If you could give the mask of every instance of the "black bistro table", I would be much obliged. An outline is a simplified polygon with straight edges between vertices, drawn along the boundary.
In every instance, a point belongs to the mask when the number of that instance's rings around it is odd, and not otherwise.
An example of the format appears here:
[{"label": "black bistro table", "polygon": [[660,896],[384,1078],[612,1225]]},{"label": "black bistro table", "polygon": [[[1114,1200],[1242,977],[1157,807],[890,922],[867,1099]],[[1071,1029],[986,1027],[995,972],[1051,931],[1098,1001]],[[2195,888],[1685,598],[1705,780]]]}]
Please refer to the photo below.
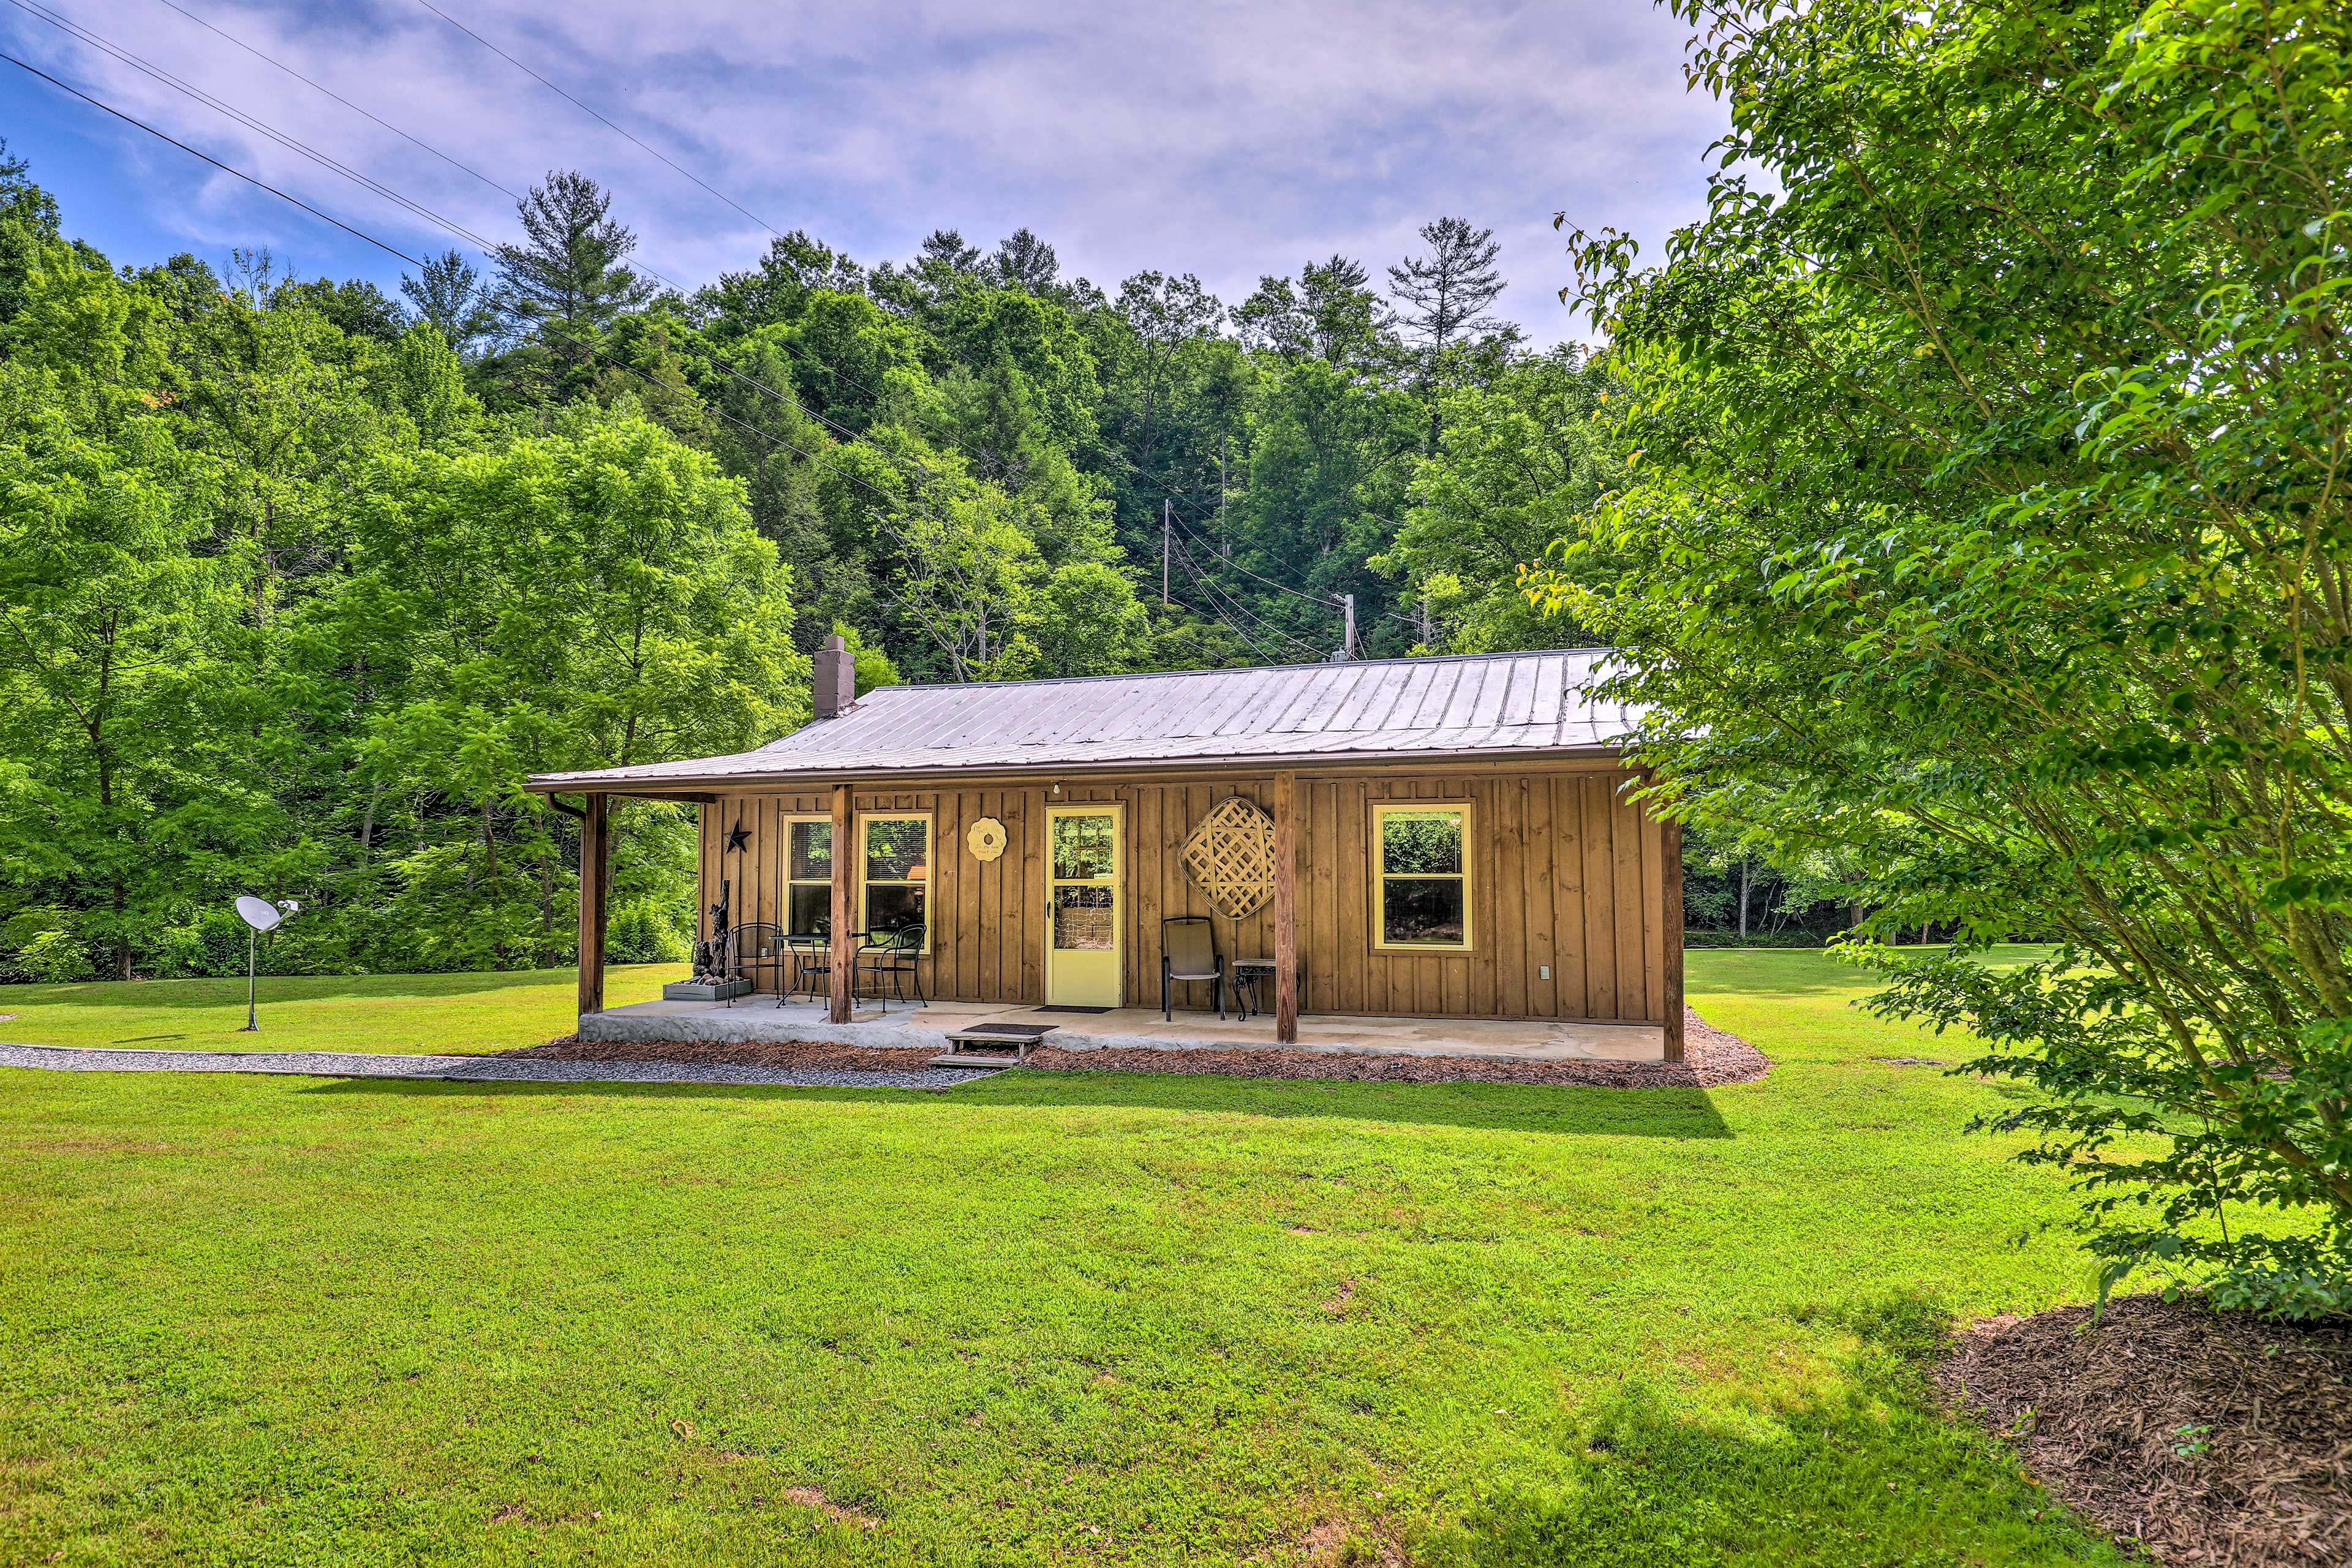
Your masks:
[{"label": "black bistro table", "polygon": [[829,994],[831,968],[831,941],[827,932],[788,932],[783,940],[792,963],[789,984],[780,989],[778,1006],[782,1006],[793,997],[804,995],[820,999]]},{"label": "black bistro table", "polygon": [[[1261,1003],[1259,987],[1262,983],[1270,988],[1275,983],[1276,963],[1273,958],[1235,958],[1230,964],[1235,999],[1243,1018],[1267,1010]],[[1305,995],[1306,970],[1303,959],[1296,965],[1301,998]]]}]

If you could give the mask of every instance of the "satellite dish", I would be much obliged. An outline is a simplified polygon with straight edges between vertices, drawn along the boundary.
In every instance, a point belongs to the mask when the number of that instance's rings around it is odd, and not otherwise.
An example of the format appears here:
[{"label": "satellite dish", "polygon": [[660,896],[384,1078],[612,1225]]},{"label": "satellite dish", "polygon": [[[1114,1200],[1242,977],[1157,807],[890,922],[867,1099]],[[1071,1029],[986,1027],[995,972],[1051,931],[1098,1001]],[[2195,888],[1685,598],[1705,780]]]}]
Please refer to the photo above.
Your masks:
[{"label": "satellite dish", "polygon": [[268,931],[282,921],[283,916],[278,909],[264,900],[250,895],[238,897],[234,903],[239,917],[257,931]]}]

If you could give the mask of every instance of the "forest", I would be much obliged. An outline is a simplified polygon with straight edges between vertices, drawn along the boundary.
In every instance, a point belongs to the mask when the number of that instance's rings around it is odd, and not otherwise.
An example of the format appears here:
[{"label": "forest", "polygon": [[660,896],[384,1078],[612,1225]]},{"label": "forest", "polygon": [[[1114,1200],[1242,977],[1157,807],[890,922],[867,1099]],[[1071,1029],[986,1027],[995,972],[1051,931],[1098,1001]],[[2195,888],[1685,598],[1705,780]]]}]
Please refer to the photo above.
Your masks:
[{"label": "forest", "polygon": [[[1488,310],[1505,285],[1492,234],[1459,217],[1424,225],[1418,251],[1387,265],[1332,256],[1222,301],[1192,276],[1142,272],[1108,289],[1064,273],[1051,244],[1021,228],[989,248],[936,231],[911,258],[866,265],[797,231],[690,294],[633,266],[634,237],[611,192],[557,170],[519,204],[520,241],[484,257],[422,257],[394,296],[366,281],[292,277],[265,250],[121,265],[77,240],[31,169],[0,153],[0,979],[231,973],[246,957],[228,900],[241,891],[304,904],[268,946],[279,971],[383,972],[551,965],[571,957],[577,833],[519,786],[525,773],[746,749],[804,720],[809,650],[837,631],[857,649],[860,681],[969,681],[1552,646],[1591,640],[1529,604],[1517,580],[1620,469],[1594,418],[1606,373],[1574,346],[1540,351]],[[631,802],[617,822],[614,954],[624,961],[681,957],[693,919],[689,824],[676,806]]]}]

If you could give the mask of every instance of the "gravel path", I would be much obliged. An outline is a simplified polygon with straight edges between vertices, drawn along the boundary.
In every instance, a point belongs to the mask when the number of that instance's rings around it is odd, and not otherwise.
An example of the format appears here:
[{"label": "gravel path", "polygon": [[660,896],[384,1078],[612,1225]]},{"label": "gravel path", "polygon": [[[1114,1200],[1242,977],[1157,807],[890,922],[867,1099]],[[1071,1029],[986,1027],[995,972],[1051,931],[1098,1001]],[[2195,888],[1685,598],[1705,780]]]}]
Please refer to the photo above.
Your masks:
[{"label": "gravel path", "polygon": [[0,1044],[0,1067],[70,1071],[229,1072],[352,1078],[380,1078],[476,1081],[680,1083],[832,1088],[946,1089],[990,1075],[986,1071],[920,1068],[889,1071],[830,1068],[783,1068],[690,1061],[583,1061],[508,1057],[474,1057],[320,1052],[227,1052],[70,1047]]}]

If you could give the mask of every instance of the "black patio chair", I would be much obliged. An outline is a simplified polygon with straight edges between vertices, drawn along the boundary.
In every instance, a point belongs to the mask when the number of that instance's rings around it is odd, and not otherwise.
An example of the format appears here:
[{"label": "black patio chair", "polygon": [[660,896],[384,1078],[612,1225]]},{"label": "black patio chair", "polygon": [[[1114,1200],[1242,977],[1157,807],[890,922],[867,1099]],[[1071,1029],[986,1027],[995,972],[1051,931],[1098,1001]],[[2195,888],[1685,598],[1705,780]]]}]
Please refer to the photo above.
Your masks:
[{"label": "black patio chair", "polygon": [[912,980],[914,1003],[924,1003],[919,965],[927,928],[919,922],[889,931],[865,932],[862,943],[854,955],[853,980],[866,976],[873,1000],[883,1001],[882,978],[888,976],[891,994],[903,1004],[908,1001],[902,981]]},{"label": "black patio chair", "polygon": [[774,975],[777,989],[782,990],[791,961],[783,931],[773,922],[749,922],[736,926],[729,933],[725,973],[730,977],[744,977],[753,980],[755,991],[767,988],[761,984],[762,975]]},{"label": "black patio chair", "polygon": [[1224,994],[1227,984],[1225,961],[1216,951],[1213,922],[1208,917],[1184,916],[1163,919],[1162,962],[1162,997],[1164,1020],[1172,1021],[1172,987],[1174,984],[1209,983],[1220,1020],[1226,1019]]}]

